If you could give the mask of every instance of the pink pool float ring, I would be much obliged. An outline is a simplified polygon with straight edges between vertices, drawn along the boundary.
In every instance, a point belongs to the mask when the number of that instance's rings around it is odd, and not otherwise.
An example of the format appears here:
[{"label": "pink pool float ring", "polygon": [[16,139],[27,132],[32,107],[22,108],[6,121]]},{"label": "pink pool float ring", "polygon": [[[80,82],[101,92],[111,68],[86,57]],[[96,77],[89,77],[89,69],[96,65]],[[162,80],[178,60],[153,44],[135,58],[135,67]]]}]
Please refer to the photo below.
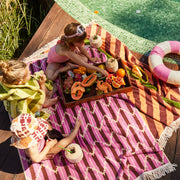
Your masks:
[{"label": "pink pool float ring", "polygon": [[161,43],[160,43],[153,48],[149,56],[149,58],[148,60],[150,68],[153,73],[154,74],[160,79],[168,83],[176,85],[180,85],[180,71],[177,71],[170,69],[164,65],[163,60],[163,58],[166,54],[171,53],[175,53],[180,55],[180,42],[178,41],[166,41]]}]

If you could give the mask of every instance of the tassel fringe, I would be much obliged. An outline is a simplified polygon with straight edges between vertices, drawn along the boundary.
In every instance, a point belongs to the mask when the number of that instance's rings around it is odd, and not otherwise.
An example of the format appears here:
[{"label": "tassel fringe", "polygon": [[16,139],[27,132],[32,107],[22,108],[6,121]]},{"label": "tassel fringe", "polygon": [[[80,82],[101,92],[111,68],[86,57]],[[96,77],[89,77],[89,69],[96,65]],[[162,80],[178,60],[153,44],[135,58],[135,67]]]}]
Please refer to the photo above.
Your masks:
[{"label": "tassel fringe", "polygon": [[165,128],[158,141],[158,143],[161,149],[162,148],[164,150],[166,146],[167,142],[172,135],[175,130],[175,133],[177,129],[180,128],[180,118],[177,119],[177,120],[171,123],[171,125]]},{"label": "tassel fringe", "polygon": [[142,174],[137,178],[135,179],[138,180],[153,180],[161,178],[161,177],[166,175],[170,173],[175,171],[176,169],[174,168],[178,166],[175,164],[168,163],[166,164],[161,166],[151,171],[146,172]]}]

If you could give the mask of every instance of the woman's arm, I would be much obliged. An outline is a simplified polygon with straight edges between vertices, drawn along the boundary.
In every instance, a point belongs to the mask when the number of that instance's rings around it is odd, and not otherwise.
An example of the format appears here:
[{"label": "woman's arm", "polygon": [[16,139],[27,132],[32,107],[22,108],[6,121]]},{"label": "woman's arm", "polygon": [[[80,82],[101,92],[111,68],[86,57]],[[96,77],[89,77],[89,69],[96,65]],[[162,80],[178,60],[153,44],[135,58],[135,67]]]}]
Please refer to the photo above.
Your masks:
[{"label": "woman's arm", "polygon": [[[49,154],[48,154],[49,150],[57,143],[57,140],[56,139],[49,141],[47,139],[46,144],[43,150],[39,153],[37,144],[34,146],[30,148],[25,151],[29,156],[32,161],[36,163],[43,161],[41,160],[49,159],[51,158]],[[52,156],[53,159],[54,154],[50,155]],[[48,155],[48,156],[47,158],[47,153]]]},{"label": "woman's arm", "polygon": [[62,149],[61,147],[66,148],[66,146],[67,146],[71,143],[72,143],[75,138],[77,135],[82,122],[80,119],[77,119],[75,125],[74,129],[72,130],[70,134],[59,141],[54,147],[50,149],[49,153],[51,153],[55,154],[59,153]]},{"label": "woman's arm", "polygon": [[85,55],[90,61],[91,58],[89,54],[84,46],[81,46],[79,49],[83,55]]},{"label": "woman's arm", "polygon": [[97,71],[101,73],[106,76],[108,76],[108,75],[107,71],[99,68],[93,65],[89,64],[86,62],[82,60],[82,56],[79,55],[71,51],[67,51],[63,53],[65,54],[64,55],[68,57],[70,60],[71,58],[72,63],[73,61],[74,63],[87,68],[88,69]]},{"label": "woman's arm", "polygon": [[46,88],[45,84],[46,80],[46,75],[45,74],[41,74],[40,77],[39,82],[40,88],[46,95]]}]

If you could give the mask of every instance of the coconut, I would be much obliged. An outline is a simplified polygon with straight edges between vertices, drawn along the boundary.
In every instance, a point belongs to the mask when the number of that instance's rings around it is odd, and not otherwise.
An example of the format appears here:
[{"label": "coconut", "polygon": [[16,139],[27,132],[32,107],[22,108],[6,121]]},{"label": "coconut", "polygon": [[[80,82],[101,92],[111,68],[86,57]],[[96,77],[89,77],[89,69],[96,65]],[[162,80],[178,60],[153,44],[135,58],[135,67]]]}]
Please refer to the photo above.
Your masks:
[{"label": "coconut", "polygon": [[109,72],[114,73],[118,70],[118,61],[117,60],[113,58],[109,58],[106,62],[105,65],[106,63],[106,68]]},{"label": "coconut", "polygon": [[72,152],[66,151],[65,152],[65,156],[69,162],[73,163],[77,163],[82,160],[83,156],[83,153],[80,146],[78,144],[74,143],[73,143],[69,145],[68,145],[66,149],[70,150]]},{"label": "coconut", "polygon": [[102,40],[100,36],[98,35],[92,35],[91,37],[90,35],[89,42],[90,40],[90,45],[95,48],[100,48],[102,45]]}]

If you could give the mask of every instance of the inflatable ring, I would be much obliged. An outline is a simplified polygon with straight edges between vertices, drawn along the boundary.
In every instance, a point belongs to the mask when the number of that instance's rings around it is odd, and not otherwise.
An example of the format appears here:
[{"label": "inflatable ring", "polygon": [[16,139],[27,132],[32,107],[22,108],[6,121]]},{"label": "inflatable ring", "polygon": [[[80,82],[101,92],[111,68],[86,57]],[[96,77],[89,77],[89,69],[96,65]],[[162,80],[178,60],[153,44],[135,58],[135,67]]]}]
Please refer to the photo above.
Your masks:
[{"label": "inflatable ring", "polygon": [[180,42],[178,41],[166,41],[161,43],[160,43],[152,49],[151,53],[150,53],[148,61],[149,63],[150,68],[153,73],[154,74],[160,79],[168,83],[176,85],[180,85],[180,71],[176,71],[168,68],[163,64],[163,58],[166,54],[171,53],[173,53],[180,54]]}]

